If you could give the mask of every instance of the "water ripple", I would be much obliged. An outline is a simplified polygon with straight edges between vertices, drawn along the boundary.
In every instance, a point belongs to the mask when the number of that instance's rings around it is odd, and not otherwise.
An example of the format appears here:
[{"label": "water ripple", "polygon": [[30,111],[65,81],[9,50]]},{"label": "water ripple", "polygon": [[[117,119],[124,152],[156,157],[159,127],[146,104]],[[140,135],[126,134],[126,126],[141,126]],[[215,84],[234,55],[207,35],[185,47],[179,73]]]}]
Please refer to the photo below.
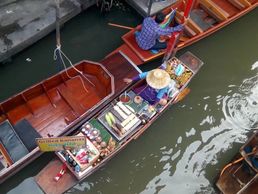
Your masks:
[{"label": "water ripple", "polygon": [[239,93],[235,93],[231,96],[225,96],[223,100],[223,111],[225,118],[229,121],[234,125],[243,129],[252,129],[257,127],[258,109],[258,76],[257,76],[252,77],[252,78],[244,80],[240,87],[239,88]]},{"label": "water ripple", "polygon": [[[162,161],[166,167],[160,174],[152,179],[141,193],[141,194],[154,193],[183,193],[215,193],[213,185],[206,177],[206,167],[209,165],[216,165],[222,156],[223,158],[223,153],[233,146],[235,142],[244,143],[247,132],[257,127],[258,121],[258,81],[257,76],[244,80],[242,84],[238,87],[234,85],[228,85],[229,90],[225,96],[221,95],[217,96],[216,101],[218,106],[221,106],[224,118],[216,118],[219,122],[217,126],[213,126],[215,121],[215,117],[214,115],[206,115],[200,123],[200,128],[206,127],[201,131],[199,138],[195,131],[201,130],[196,128],[193,132],[186,132],[185,135],[189,145],[184,149],[176,150],[170,149],[175,152],[170,154],[170,160],[168,160],[168,153],[162,157]],[[179,136],[180,142],[186,139]],[[209,96],[202,98],[205,100],[209,99]],[[254,70],[258,65],[258,63],[253,67]],[[204,110],[207,109],[208,104],[206,104]],[[195,140],[189,141],[195,136]],[[177,143],[173,146],[176,147]]]}]

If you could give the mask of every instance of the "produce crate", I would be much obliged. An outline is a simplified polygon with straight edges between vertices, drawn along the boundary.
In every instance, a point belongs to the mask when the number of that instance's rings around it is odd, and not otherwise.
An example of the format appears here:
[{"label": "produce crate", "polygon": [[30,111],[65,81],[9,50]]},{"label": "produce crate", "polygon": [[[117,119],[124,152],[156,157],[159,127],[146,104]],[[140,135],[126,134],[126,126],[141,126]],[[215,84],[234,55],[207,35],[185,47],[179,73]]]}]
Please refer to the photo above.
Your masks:
[{"label": "produce crate", "polygon": [[[86,169],[94,163],[98,159],[100,154],[99,150],[95,147],[89,139],[87,139],[86,144],[87,144],[87,148],[81,148],[80,151],[87,151],[89,149],[91,151],[89,155],[92,157],[90,158],[88,163],[84,164],[80,164],[82,163],[76,158],[77,157],[73,155],[71,151],[67,150],[67,152],[72,159],[77,163],[78,166],[79,164],[80,170],[81,171],[82,171]],[[80,133],[79,135],[84,135]]]},{"label": "produce crate", "polygon": [[[120,141],[127,137],[130,134],[135,131],[141,123],[141,121],[137,115],[136,116],[137,112],[133,109],[129,109],[133,107],[128,107],[128,104],[123,103],[118,101],[115,101],[103,112],[101,114],[98,118],[98,119],[106,128],[116,139]],[[108,122],[106,118],[106,116],[108,113],[112,113],[112,114],[115,119],[116,123],[116,125],[111,126]],[[122,126],[122,128],[124,129],[124,133],[122,134],[121,130],[119,134],[117,125]],[[118,106],[118,102],[119,103],[126,107],[127,112],[124,112],[123,109]],[[119,113],[121,110],[123,114],[120,115]],[[117,110],[119,107],[119,112],[117,112]],[[124,123],[127,123],[128,120],[128,124],[126,124]],[[125,124],[123,127],[122,125],[124,124]],[[132,126],[130,125],[133,124]]]}]

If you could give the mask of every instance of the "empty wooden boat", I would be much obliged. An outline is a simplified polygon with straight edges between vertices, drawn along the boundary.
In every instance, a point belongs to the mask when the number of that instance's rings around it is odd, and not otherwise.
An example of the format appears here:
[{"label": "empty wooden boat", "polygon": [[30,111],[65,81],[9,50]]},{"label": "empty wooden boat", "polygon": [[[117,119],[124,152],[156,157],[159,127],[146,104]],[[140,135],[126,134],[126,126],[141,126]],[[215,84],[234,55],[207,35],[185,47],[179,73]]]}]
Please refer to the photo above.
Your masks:
[{"label": "empty wooden boat", "polygon": [[256,194],[258,189],[258,132],[255,132],[245,144],[240,148],[240,152],[236,155],[232,162],[225,166],[221,172],[216,185],[221,192],[225,194]]},{"label": "empty wooden boat", "polygon": [[41,154],[34,138],[43,137],[55,137],[67,135],[79,126],[84,120],[89,118],[102,108],[106,104],[112,100],[115,96],[128,86],[121,79],[126,76],[134,76],[140,71],[132,64],[122,54],[118,53],[104,60],[103,63],[99,63],[88,61],[82,61],[74,66],[55,75],[35,85],[8,99],[0,104],[0,151],[1,155],[0,164],[0,183],[1,183],[36,158]]},{"label": "empty wooden boat", "polygon": [[[168,107],[177,102],[185,88],[198,71],[203,64],[202,61],[192,54],[187,52],[178,59],[177,58],[173,58],[168,61],[167,69],[175,85],[171,85],[170,91],[168,99],[168,103],[164,106],[159,105],[152,110],[148,109],[150,103],[139,96],[139,88],[146,87],[146,81],[142,80],[135,83],[131,84],[130,88],[123,92],[108,105],[95,115],[83,124],[75,135],[83,136],[87,136],[87,148],[82,148],[78,150],[68,150],[60,151],[56,153],[58,157],[51,161],[35,178],[36,182],[43,191],[48,194],[59,194],[64,192],[100,168],[113,157],[116,155],[132,141],[140,136]],[[173,69],[177,67],[181,63],[183,70],[181,75],[175,75]],[[86,149],[89,155],[86,154],[82,155],[82,154]],[[92,135],[95,130],[97,135],[96,136]],[[67,170],[61,178],[65,168]],[[83,163],[83,162],[83,158],[88,161]],[[109,118],[111,113],[113,119]]]},{"label": "empty wooden boat", "polygon": [[[177,49],[181,49],[194,43],[210,35],[244,15],[256,8],[258,5],[258,0],[194,0],[189,19],[186,23],[185,28],[181,37],[177,45]],[[136,64],[140,65],[156,58],[160,57],[164,54],[165,50],[161,50],[157,53],[153,54],[153,52],[147,50],[142,50],[137,44],[135,37],[135,32],[141,30],[141,24],[129,32],[122,36],[124,43],[118,48],[113,52],[122,51]],[[177,10],[173,25],[176,25],[176,23],[181,23],[181,21],[186,5],[185,1],[179,0],[174,4],[162,11],[167,14],[171,11],[171,7],[172,8]]]}]

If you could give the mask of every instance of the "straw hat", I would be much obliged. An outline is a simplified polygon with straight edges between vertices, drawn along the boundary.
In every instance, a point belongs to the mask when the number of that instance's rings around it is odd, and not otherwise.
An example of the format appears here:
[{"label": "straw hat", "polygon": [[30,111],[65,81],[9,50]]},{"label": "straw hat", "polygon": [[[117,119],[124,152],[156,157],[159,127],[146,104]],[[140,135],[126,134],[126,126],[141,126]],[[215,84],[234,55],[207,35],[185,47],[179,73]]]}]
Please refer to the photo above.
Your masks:
[{"label": "straw hat", "polygon": [[160,69],[155,69],[151,71],[147,74],[146,80],[149,86],[151,86],[151,87],[156,89],[160,89],[164,88],[168,86],[170,82],[170,77],[168,73],[164,70]]}]

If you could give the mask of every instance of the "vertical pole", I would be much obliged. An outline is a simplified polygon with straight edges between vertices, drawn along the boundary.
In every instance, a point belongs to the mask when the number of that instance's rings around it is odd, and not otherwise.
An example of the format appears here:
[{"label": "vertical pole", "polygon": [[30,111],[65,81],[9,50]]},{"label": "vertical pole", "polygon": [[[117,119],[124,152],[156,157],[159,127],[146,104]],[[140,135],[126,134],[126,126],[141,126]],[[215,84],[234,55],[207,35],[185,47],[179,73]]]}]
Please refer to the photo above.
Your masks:
[{"label": "vertical pole", "polygon": [[63,70],[63,68],[61,56],[61,52],[60,51],[61,47],[60,30],[60,0],[55,0],[56,6],[55,5],[56,13],[56,48],[57,46],[56,50],[57,62],[58,70],[61,71]]},{"label": "vertical pole", "polygon": [[149,0],[148,3],[148,9],[147,16],[150,16],[151,14],[151,9],[153,2],[153,0]]},{"label": "vertical pole", "polygon": [[60,35],[60,9],[59,0],[55,0],[56,4],[55,9],[56,7],[56,42],[57,46],[61,46]]},{"label": "vertical pole", "polygon": [[[178,49],[177,50],[176,46],[179,41],[180,36],[182,35],[182,31],[180,32],[174,32],[171,37],[168,43],[166,51],[163,58],[163,62],[168,60],[171,56],[175,56],[176,53]],[[183,24],[185,21],[189,16],[191,9],[193,5],[194,0],[188,0],[184,11],[184,17],[182,19],[181,23]]]}]

